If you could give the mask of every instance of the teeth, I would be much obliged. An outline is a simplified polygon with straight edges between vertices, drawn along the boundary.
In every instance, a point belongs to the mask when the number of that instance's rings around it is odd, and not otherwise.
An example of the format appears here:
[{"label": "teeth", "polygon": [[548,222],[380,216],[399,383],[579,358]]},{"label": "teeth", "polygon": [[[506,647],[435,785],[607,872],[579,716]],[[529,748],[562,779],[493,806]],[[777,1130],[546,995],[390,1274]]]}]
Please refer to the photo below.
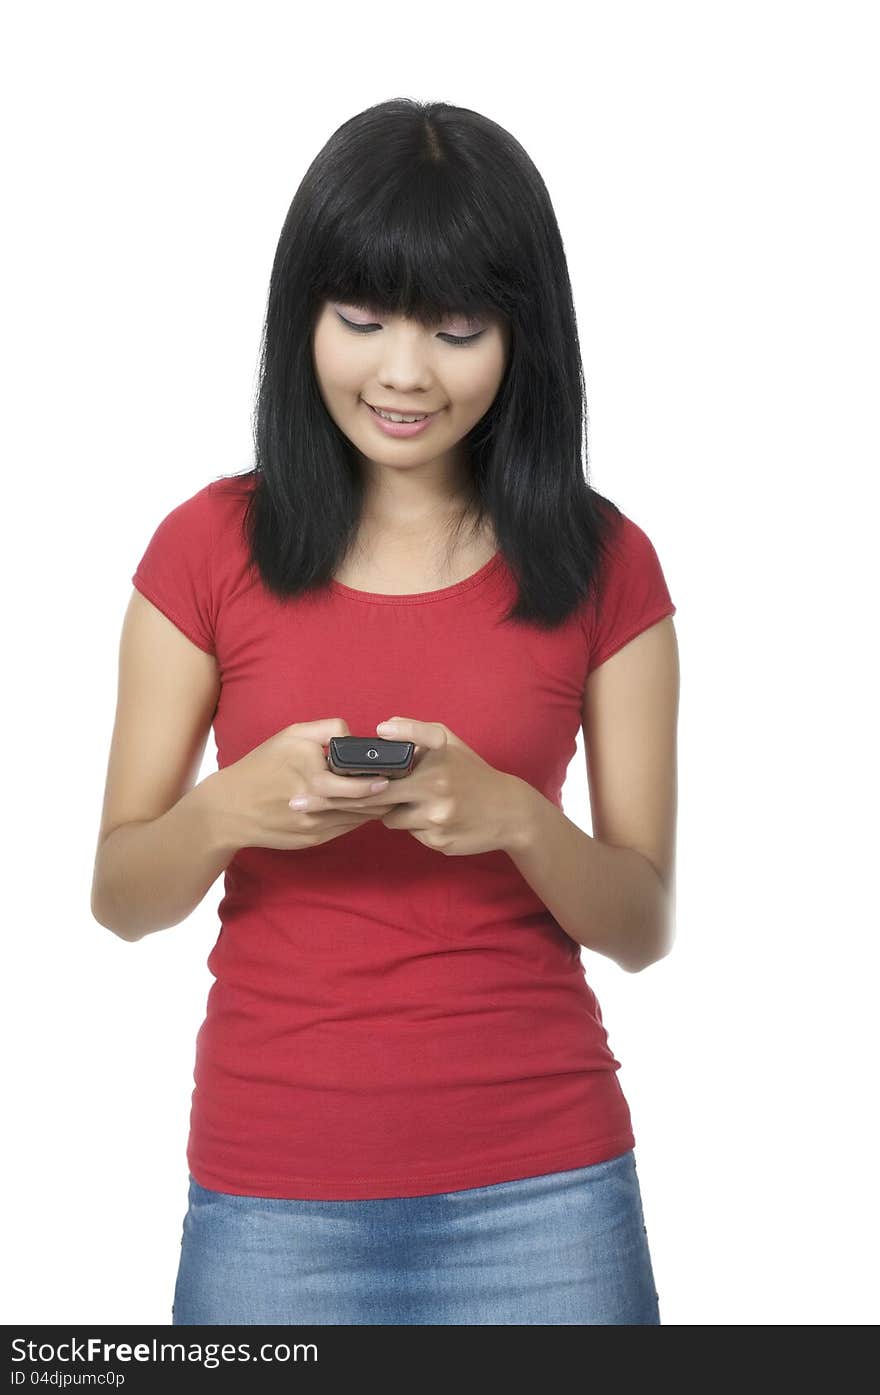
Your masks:
[{"label": "teeth", "polygon": [[417,416],[405,416],[398,414],[387,413],[375,408],[372,408],[376,413],[387,420],[400,423],[404,422],[411,423],[425,419],[428,414],[424,414]]}]

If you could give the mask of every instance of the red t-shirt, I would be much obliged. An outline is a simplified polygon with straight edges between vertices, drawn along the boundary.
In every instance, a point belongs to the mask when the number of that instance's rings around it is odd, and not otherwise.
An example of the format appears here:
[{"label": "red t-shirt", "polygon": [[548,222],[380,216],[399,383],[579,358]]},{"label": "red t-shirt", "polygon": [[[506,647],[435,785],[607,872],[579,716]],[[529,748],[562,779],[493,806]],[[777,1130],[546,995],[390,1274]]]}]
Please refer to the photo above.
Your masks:
[{"label": "red t-shirt", "polygon": [[[223,1192],[281,1198],[356,1199],[421,1195],[485,1185],[598,1163],[635,1146],[630,1116],[596,997],[586,981],[578,944],[564,932],[504,851],[449,857],[376,819],[320,845],[295,851],[242,847],[226,868],[219,933],[206,962],[214,978],[197,1041],[187,1161],[197,1183]],[[373,735],[378,722],[397,713],[445,724],[494,767],[525,779],[557,806],[581,721],[587,672],[649,626],[675,612],[655,550],[643,530],[625,517],[599,605],[583,604],[555,633],[500,620],[516,598],[515,582],[500,552],[465,581],[423,594],[368,594],[333,581],[325,594],[279,600],[251,569],[241,523],[252,476],[217,479],[172,510],[158,525],[131,581],[198,647],[216,656],[222,683],[214,724],[218,768],[226,768],[288,724],[340,716],[354,735]]]}]

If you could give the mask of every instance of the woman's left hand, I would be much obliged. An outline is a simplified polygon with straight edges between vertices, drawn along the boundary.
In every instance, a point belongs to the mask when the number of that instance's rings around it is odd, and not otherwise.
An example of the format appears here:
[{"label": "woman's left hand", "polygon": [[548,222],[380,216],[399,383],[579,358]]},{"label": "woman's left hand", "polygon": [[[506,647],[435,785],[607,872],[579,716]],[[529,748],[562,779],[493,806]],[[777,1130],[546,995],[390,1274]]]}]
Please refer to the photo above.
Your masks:
[{"label": "woman's left hand", "polygon": [[416,743],[416,759],[409,775],[392,781],[376,800],[394,799],[397,806],[380,820],[387,828],[407,830],[426,846],[448,855],[470,855],[493,851],[513,851],[522,835],[523,801],[529,787],[517,777],[495,769],[443,724],[396,716],[393,731],[386,722],[376,727],[378,736]]}]

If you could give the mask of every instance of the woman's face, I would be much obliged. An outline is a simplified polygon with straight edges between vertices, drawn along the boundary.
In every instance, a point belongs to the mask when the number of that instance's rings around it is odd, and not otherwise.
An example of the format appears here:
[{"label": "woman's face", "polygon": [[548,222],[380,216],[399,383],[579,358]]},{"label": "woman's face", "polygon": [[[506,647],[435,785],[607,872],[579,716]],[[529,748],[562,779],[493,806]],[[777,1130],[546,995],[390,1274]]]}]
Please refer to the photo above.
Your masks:
[{"label": "woman's face", "polygon": [[[509,341],[507,327],[501,316],[471,322],[452,318],[427,328],[398,316],[385,316],[367,307],[327,300],[319,312],[312,341],[313,360],[320,393],[330,415],[367,462],[404,469],[432,463],[450,470],[463,464],[455,447],[489,409],[503,378]],[[374,406],[409,415],[429,414],[428,423],[413,436],[395,436],[382,429]]]}]

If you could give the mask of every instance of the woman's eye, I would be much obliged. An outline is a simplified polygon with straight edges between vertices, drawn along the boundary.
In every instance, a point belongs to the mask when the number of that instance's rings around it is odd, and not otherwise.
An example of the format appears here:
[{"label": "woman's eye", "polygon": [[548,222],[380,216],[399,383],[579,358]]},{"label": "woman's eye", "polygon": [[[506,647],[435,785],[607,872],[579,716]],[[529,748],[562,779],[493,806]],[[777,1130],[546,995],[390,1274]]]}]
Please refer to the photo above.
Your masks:
[{"label": "woman's eye", "polygon": [[377,324],[357,324],[349,320],[338,312],[336,312],[338,317],[345,326],[360,333],[368,331],[375,328],[382,328]]},{"label": "woman's eye", "polygon": [[[477,340],[486,332],[484,328],[469,336],[459,336],[443,333],[438,336],[452,346],[458,346],[467,345]],[[371,332],[376,329],[381,329],[381,325],[373,323],[358,324],[349,320],[336,310],[337,317],[344,325],[356,333],[362,334]]]},{"label": "woman's eye", "polygon": [[466,345],[472,343],[481,337],[485,333],[484,329],[468,336],[455,336],[442,333],[439,337],[453,345]]}]

